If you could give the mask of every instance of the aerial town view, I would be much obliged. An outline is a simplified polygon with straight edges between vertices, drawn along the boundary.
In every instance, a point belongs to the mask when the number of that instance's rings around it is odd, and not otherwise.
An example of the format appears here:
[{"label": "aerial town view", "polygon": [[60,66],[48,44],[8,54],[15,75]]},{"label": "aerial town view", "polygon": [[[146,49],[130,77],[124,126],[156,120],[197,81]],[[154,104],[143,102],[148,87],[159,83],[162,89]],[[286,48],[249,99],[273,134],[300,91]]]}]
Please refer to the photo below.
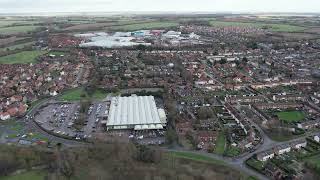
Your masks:
[{"label": "aerial town view", "polygon": [[200,0],[196,2],[177,0],[153,2],[146,0],[128,1],[44,0],[40,2],[29,0],[0,0],[0,180],[128,180],[229,180],[320,180],[320,3],[315,0],[296,1],[257,0],[219,1]]}]

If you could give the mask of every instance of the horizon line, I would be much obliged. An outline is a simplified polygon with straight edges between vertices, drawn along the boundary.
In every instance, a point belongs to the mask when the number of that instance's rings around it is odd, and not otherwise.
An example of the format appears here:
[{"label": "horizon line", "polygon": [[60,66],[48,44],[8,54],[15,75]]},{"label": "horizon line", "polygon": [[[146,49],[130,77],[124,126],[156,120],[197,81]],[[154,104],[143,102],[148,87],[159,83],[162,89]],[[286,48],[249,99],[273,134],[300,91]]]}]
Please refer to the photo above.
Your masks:
[{"label": "horizon line", "polygon": [[155,15],[153,14],[160,15],[169,15],[166,13],[170,13],[171,15],[178,14],[199,15],[204,14],[211,15],[222,14],[239,15],[244,14],[255,15],[259,14],[266,15],[272,15],[276,14],[283,15],[293,15],[291,16],[298,15],[311,15],[320,16],[320,12],[284,12],[286,11],[280,12],[256,11],[80,11],[78,12],[74,11],[66,12],[60,11],[56,11],[58,12],[8,12],[0,13],[0,16],[13,16],[18,15],[44,16],[65,15],[99,15],[103,14],[108,15],[106,14],[113,15],[141,15],[139,14],[148,15]]}]

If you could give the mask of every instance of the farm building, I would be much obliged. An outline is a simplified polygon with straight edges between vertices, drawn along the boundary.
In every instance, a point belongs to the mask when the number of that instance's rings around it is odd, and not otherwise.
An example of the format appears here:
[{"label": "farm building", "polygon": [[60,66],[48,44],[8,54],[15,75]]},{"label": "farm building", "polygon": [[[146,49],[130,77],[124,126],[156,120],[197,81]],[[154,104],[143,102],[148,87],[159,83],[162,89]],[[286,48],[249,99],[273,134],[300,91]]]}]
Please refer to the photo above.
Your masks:
[{"label": "farm building", "polygon": [[153,96],[138,96],[134,95],[129,97],[116,97],[112,98],[107,122],[106,124],[107,130],[118,129],[132,129],[137,130],[158,129],[163,129],[166,125],[166,115],[163,109],[158,109],[156,106],[155,100]]}]

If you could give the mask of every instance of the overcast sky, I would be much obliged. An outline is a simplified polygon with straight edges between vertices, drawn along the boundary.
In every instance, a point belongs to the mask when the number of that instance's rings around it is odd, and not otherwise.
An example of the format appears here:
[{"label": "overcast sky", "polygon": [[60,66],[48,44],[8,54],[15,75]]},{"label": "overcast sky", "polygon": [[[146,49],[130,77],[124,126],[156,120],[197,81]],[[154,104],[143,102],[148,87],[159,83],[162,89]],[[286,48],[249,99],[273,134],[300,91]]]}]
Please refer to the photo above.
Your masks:
[{"label": "overcast sky", "polygon": [[307,12],[320,13],[320,0],[0,0],[0,13],[20,13],[33,12],[31,13],[40,12],[109,12],[120,11],[124,12],[131,11],[173,11],[177,12],[186,11],[227,12],[283,12]]}]

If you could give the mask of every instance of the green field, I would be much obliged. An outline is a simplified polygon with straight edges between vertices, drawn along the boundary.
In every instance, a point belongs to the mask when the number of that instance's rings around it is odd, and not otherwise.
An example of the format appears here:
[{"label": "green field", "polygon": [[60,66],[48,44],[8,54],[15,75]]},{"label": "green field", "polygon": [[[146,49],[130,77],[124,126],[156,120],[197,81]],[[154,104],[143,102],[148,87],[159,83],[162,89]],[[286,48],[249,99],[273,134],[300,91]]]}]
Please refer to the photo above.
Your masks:
[{"label": "green field", "polygon": [[33,31],[40,26],[25,25],[27,26],[18,26],[6,27],[0,28],[0,34],[11,35],[9,34],[25,33]]},{"label": "green field", "polygon": [[264,169],[265,165],[265,163],[256,159],[252,158],[251,158],[246,161],[247,165],[248,165],[255,169],[259,171],[262,171]]},{"label": "green field", "polygon": [[225,155],[231,157],[235,157],[241,154],[241,152],[240,148],[232,146],[233,145],[229,145],[225,153]]},{"label": "green field", "polygon": [[59,97],[59,100],[66,101],[78,101],[82,99],[86,98],[87,94],[86,93],[83,89],[79,88],[75,89],[69,90],[62,94],[63,95]]},{"label": "green field", "polygon": [[25,51],[18,53],[6,56],[0,57],[0,64],[21,64],[36,63],[36,58],[47,53],[47,51],[42,51],[36,50],[38,51]]},{"label": "green field", "polygon": [[101,100],[105,99],[107,97],[108,93],[103,90],[99,89],[97,89],[92,96],[94,99]]},{"label": "green field", "polygon": [[243,22],[234,22],[216,21],[210,21],[210,25],[216,27],[233,27],[231,26],[238,27],[253,27],[267,29],[272,31],[281,32],[297,32],[305,30],[306,28],[299,26],[290,25],[282,24],[272,24],[256,22],[251,23]]},{"label": "green field", "polygon": [[146,22],[148,23],[143,23],[127,25],[119,26],[112,28],[112,29],[116,30],[133,31],[135,30],[150,29],[165,28],[178,26],[180,24],[176,22]]},{"label": "green field", "polygon": [[6,49],[11,50],[21,49],[24,48],[26,46],[33,45],[36,43],[34,41],[32,42],[23,43],[11,46],[4,48],[0,48],[0,52],[2,50],[3,51],[4,50],[8,50]]},{"label": "green field", "polygon": [[45,171],[41,171],[37,170],[38,171],[30,171],[16,175],[7,176],[3,177],[0,177],[0,180],[44,180],[46,175],[46,172]]},{"label": "green field", "polygon": [[222,161],[202,155],[189,152],[172,152],[173,157],[182,158],[196,161],[208,163],[213,164],[221,165],[225,165],[226,164]]},{"label": "green field", "polygon": [[0,27],[3,27],[15,25],[32,25],[40,22],[36,21],[30,21],[14,20],[0,20]]},{"label": "green field", "polygon": [[216,154],[223,154],[225,150],[226,138],[224,134],[225,133],[220,133],[217,140],[216,141],[216,145],[214,151]]},{"label": "green field", "polygon": [[75,88],[77,89],[72,89],[67,91],[60,96],[59,99],[59,100],[64,101],[80,101],[78,100],[84,99],[89,97],[98,100],[102,100],[107,97],[108,93],[103,90],[99,89],[97,89],[90,97],[84,90],[80,88]]},{"label": "green field", "polygon": [[285,111],[281,112],[277,112],[276,114],[279,119],[283,121],[288,123],[293,122],[299,122],[303,120],[304,120],[305,116],[305,114],[303,112],[299,111]]}]

